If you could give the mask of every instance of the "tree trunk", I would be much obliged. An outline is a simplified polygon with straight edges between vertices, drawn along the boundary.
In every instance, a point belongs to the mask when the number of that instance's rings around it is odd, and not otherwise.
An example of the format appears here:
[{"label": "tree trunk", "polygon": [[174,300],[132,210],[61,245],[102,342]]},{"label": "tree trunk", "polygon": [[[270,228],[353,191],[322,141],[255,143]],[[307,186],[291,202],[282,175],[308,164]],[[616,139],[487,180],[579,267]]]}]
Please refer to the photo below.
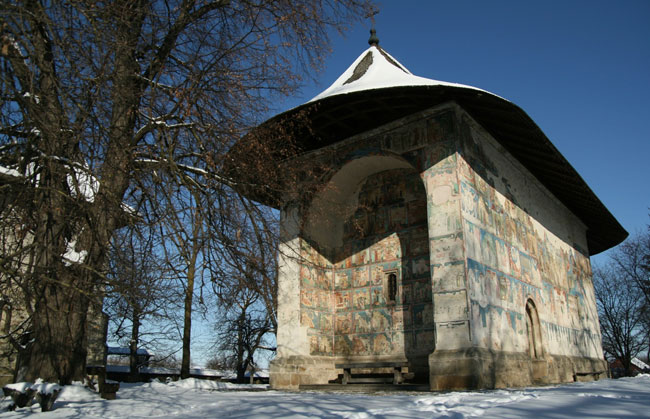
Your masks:
[{"label": "tree trunk", "polygon": [[247,363],[244,362],[244,339],[245,313],[243,310],[239,317],[237,325],[238,329],[237,356],[237,383],[245,383],[245,375],[247,367]]},{"label": "tree trunk", "polygon": [[183,347],[182,352],[182,359],[180,375],[182,379],[189,378],[190,374],[190,362],[191,354],[190,350],[191,338],[191,332],[192,310],[195,269],[193,264],[190,264],[187,277],[187,284],[185,292],[184,309]]},{"label": "tree trunk", "polygon": [[134,382],[139,381],[139,367],[137,351],[138,347],[139,338],[140,316],[137,310],[134,309],[133,312],[132,325],[131,338],[129,348],[129,353],[130,379]]},{"label": "tree trunk", "polygon": [[58,382],[63,385],[82,380],[86,373],[86,317],[89,303],[87,297],[77,289],[73,281],[67,281],[61,285],[51,282],[47,285],[42,298],[35,308],[33,316],[32,338],[19,360],[17,381],[34,381],[39,378],[51,382]]}]

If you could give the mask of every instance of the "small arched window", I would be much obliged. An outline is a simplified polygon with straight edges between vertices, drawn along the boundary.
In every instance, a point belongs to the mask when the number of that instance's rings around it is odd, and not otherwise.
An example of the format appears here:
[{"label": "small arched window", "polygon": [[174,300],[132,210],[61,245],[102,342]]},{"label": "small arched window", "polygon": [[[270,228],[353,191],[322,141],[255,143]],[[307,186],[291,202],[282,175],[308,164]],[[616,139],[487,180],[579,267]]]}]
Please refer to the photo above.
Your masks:
[{"label": "small arched window", "polygon": [[526,320],[528,343],[528,350],[531,358],[541,358],[543,355],[543,350],[541,336],[541,332],[538,314],[534,302],[529,298],[526,303]]},{"label": "small arched window", "polygon": [[396,302],[397,292],[397,277],[395,273],[392,273],[388,275],[388,280],[387,284],[388,290],[388,302]]}]

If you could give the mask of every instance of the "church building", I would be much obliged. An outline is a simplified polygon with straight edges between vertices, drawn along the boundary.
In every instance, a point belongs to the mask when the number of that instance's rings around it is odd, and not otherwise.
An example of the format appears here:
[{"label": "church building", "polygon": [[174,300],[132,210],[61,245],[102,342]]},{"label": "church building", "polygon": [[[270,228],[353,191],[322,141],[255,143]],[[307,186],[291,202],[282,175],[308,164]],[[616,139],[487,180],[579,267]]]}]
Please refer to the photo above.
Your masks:
[{"label": "church building", "polygon": [[431,390],[494,388],[566,382],[604,377],[607,369],[603,354],[589,257],[619,244],[628,234],[530,117],[512,102],[479,88],[415,76],[380,46],[373,30],[370,45],[331,86],[307,103],[273,119],[286,118],[306,110],[312,129],[298,140],[303,151],[293,161],[308,161],[325,169],[302,181],[300,189],[280,202],[282,238],[279,251],[277,355],[269,369],[273,389],[297,389],[302,386],[331,383],[362,366],[365,373],[380,372],[385,365],[403,365],[409,381],[427,384]]}]

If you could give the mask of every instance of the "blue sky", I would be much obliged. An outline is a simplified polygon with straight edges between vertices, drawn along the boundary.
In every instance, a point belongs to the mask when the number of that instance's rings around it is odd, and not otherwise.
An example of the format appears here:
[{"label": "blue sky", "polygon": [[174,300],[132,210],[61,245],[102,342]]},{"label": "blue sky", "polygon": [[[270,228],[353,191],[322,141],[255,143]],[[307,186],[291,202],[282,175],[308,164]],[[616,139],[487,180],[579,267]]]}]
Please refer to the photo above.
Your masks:
[{"label": "blue sky", "polygon": [[[380,45],[416,75],[434,79],[471,85],[490,91],[515,103],[526,112],[581,175],[600,199],[630,233],[644,229],[650,222],[650,90],[650,0],[592,1],[523,1],[507,0],[492,1],[466,0],[444,1],[386,0],[379,3],[380,12],[375,19]],[[301,94],[285,102],[280,110],[285,110],[305,102],[330,85],[367,46],[369,19],[351,27],[342,37],[333,33],[332,54],[326,59],[324,71],[307,83]],[[597,264],[605,261],[602,254],[594,258]]]}]

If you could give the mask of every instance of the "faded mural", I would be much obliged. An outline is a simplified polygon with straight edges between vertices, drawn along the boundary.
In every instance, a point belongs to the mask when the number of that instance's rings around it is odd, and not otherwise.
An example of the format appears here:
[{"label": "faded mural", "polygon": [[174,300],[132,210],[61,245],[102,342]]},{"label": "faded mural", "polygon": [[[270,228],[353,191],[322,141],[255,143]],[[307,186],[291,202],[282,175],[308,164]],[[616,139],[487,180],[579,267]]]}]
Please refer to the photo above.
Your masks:
[{"label": "faded mural", "polygon": [[[432,350],[433,335],[432,306],[426,214],[426,196],[422,181],[414,170],[394,169],[367,177],[358,188],[356,209],[343,225],[343,247],[329,250],[330,257],[325,259],[307,240],[303,241],[302,253],[306,261],[301,267],[301,324],[308,327],[311,354],[334,356],[394,355],[417,352],[427,353]],[[394,274],[394,290],[390,290],[389,277]]]},{"label": "faded mural", "polygon": [[[297,309],[296,327],[278,339],[280,352],[291,366],[294,354],[320,360],[322,371],[304,382],[320,382],[337,373],[324,357],[376,357],[426,359],[446,350],[460,353],[472,347],[529,356],[529,337],[526,313],[526,301],[532,300],[537,311],[541,336],[542,355],[603,359],[589,261],[586,250],[585,226],[459,107],[451,106],[437,110],[433,109],[313,153],[309,158],[330,162],[334,175],[356,159],[390,158],[403,163],[402,168],[381,169],[355,179],[354,187],[346,190],[346,209],[337,213],[341,200],[323,209],[331,214],[327,220],[311,215],[308,201],[298,212],[302,224],[297,230],[300,257],[289,277],[279,280],[299,282],[299,296],[284,310]],[[276,366],[276,377],[293,377],[290,367]],[[390,282],[390,274],[395,276],[394,286]]]},{"label": "faded mural", "polygon": [[[581,225],[572,213],[565,217],[566,210],[539,185],[528,183],[520,169],[497,151],[492,139],[474,127],[470,137],[484,148],[484,153],[476,152],[476,146],[464,151],[467,159],[460,158],[458,164],[467,264],[467,277],[470,293],[472,337],[476,345],[495,350],[522,352],[528,351],[525,306],[528,297],[534,301],[541,321],[543,346],[547,353],[555,355],[578,356],[602,359],[602,355],[589,258],[578,250],[582,248],[581,244],[571,242],[571,224]],[[561,220],[556,233],[565,236],[563,240],[543,226],[523,209],[528,204]],[[501,179],[499,186],[494,179]],[[495,173],[498,166],[501,173]]]}]

